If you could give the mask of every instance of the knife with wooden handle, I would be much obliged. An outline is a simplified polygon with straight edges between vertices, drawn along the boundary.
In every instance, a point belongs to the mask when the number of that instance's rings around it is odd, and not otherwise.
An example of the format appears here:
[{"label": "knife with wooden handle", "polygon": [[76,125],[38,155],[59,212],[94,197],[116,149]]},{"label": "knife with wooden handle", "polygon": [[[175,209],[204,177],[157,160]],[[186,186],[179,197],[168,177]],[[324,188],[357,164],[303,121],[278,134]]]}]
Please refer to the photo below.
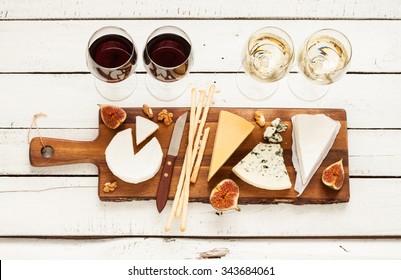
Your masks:
[{"label": "knife with wooden handle", "polygon": [[163,210],[165,206],[168,199],[168,195],[170,187],[171,179],[175,161],[176,157],[178,154],[185,125],[188,113],[188,111],[179,117],[176,122],[173,131],[170,141],[169,148],[167,154],[166,159],[164,163],[158,188],[157,192],[156,203],[159,214]]}]

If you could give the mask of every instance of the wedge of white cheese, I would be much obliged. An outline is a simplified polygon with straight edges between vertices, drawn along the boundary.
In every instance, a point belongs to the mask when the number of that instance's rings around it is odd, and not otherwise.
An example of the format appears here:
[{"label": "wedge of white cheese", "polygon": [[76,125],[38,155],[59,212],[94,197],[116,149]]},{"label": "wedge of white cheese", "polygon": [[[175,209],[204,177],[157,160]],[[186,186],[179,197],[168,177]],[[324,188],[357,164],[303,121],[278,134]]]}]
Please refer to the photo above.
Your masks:
[{"label": "wedge of white cheese", "polygon": [[157,124],[150,120],[140,116],[136,116],[136,143],[137,145],[141,144],[141,143],[155,132],[159,127]]},{"label": "wedge of white cheese", "polygon": [[129,128],[124,130],[117,133],[112,139],[107,147],[105,151],[106,159],[108,165],[111,170],[114,166],[123,165],[123,166],[128,164],[134,156],[134,151],[132,137],[132,130],[133,129]]},{"label": "wedge of white cheese", "polygon": [[232,170],[239,178],[249,184],[259,188],[271,190],[279,190],[288,189],[292,186],[290,180],[284,161],[283,154],[283,150],[279,144],[273,144],[259,143],[256,147],[237,164]]},{"label": "wedge of white cheese", "polygon": [[133,145],[132,129],[129,128],[116,134],[107,147],[105,151],[105,156],[106,162],[111,172],[117,177],[126,182],[136,184],[145,181],[154,177],[160,168],[162,162],[163,154],[159,141],[154,137],[136,154],[134,154]]},{"label": "wedge of white cheese", "polygon": [[292,135],[293,141],[292,150],[293,154],[292,161],[297,173],[295,185],[295,190],[301,195],[317,170],[327,155],[333,144],[341,126],[340,122],[334,120],[323,114],[312,115],[306,114],[299,114],[292,117],[293,129]]}]

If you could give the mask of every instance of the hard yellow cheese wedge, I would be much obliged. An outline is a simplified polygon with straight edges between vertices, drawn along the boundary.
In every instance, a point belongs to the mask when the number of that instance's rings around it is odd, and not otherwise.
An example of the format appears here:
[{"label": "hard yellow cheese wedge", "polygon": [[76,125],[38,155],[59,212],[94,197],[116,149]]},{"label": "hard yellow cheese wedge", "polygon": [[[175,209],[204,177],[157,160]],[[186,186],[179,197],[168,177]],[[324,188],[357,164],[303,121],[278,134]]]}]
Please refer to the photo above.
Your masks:
[{"label": "hard yellow cheese wedge", "polygon": [[213,150],[212,155],[211,162],[208,175],[208,181],[212,178],[245,139],[252,131],[254,129],[254,125],[248,121],[241,117],[235,114],[225,111],[220,111],[216,134],[214,142]]}]

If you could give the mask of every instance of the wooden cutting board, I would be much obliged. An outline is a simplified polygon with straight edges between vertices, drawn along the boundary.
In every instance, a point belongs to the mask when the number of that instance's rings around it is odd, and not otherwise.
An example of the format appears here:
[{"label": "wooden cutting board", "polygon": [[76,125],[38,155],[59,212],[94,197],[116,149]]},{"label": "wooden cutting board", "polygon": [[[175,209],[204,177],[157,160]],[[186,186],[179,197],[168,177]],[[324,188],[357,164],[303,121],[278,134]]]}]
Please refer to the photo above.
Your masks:
[{"label": "wooden cutting board", "polygon": [[[341,109],[296,109],[220,108],[211,108],[205,127],[210,127],[210,133],[197,182],[191,185],[190,196],[190,201],[209,202],[209,195],[214,186],[223,179],[229,178],[234,180],[240,187],[240,193],[239,204],[246,204],[291,203],[296,204],[318,204],[348,202],[350,197],[349,182],[348,148],[346,112]],[[244,182],[234,175],[231,170],[257,143],[262,142],[264,129],[258,126],[253,119],[253,113],[257,110],[263,112],[268,123],[279,116],[289,128],[282,134],[283,140],[281,144],[284,150],[284,158],[292,184],[295,180],[295,171],[292,164],[291,137],[292,130],[291,117],[299,113],[314,114],[322,113],[341,123],[341,128],[332,148],[306,189],[299,198],[294,189],[275,191],[265,190],[254,187]],[[54,155],[49,158],[44,158],[41,153],[42,146],[39,138],[32,139],[30,146],[30,161],[33,166],[49,166],[80,163],[94,163],[99,169],[98,192],[100,200],[107,201],[148,200],[155,198],[161,171],[152,179],[136,185],[127,183],[116,178],[109,169],[105,161],[104,151],[114,135],[118,132],[129,127],[133,128],[133,139],[135,139],[135,115],[144,116],[141,108],[124,108],[127,113],[127,118],[124,124],[114,131],[106,127],[99,116],[99,136],[93,141],[75,141],[50,138],[43,138],[44,143],[54,149]],[[229,111],[243,117],[255,125],[255,129],[229,159],[213,178],[207,183],[207,178],[219,114],[221,110]],[[324,186],[320,179],[324,168],[342,158],[343,160],[345,175],[344,185],[340,191],[334,191]],[[189,123],[187,122],[179,154],[176,160],[169,196],[173,200],[183,162],[188,132]],[[154,134],[160,142],[165,156],[167,151],[174,124],[169,126],[159,123],[159,130]],[[118,186],[114,192],[104,193],[103,188],[105,183],[117,181]],[[190,110],[188,108],[166,108],[174,114],[174,121],[183,113]],[[154,121],[156,121],[157,113],[163,108],[153,108],[155,114]],[[134,147],[135,152],[139,151],[146,143]]]}]

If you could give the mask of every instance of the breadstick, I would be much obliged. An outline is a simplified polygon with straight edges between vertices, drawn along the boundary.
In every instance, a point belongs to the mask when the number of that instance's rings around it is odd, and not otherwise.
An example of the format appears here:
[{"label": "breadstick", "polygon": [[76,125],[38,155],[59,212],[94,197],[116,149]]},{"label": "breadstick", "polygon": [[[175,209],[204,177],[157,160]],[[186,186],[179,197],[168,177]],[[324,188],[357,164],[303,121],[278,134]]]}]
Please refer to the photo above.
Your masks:
[{"label": "breadstick", "polygon": [[184,198],[183,199],[183,207],[180,226],[180,231],[183,232],[186,230],[186,223],[188,210],[189,198],[189,185],[185,185],[185,187],[183,191]]},{"label": "breadstick", "polygon": [[191,101],[190,118],[190,123],[189,132],[188,136],[192,134],[193,132],[194,127],[193,123],[195,118],[196,96],[196,89],[194,88],[192,88],[191,95]]},{"label": "breadstick", "polygon": [[[181,218],[180,231],[183,231],[182,232],[186,230],[186,224],[188,208],[189,198],[190,175],[187,176],[189,177],[185,179],[184,186],[183,194],[184,196],[183,207]],[[203,111],[201,122],[199,125],[198,131],[195,142],[194,147],[197,147],[199,144],[201,133],[205,124],[208,113],[213,96],[215,90],[215,86],[214,84],[209,88],[209,92],[207,102],[205,107]],[[186,174],[191,174],[192,167],[195,161],[195,157],[192,155],[187,159],[191,159],[191,160],[187,166],[187,171],[190,172]]]},{"label": "breadstick", "polygon": [[[194,116],[195,118],[194,106],[195,108],[195,101],[194,103],[196,91],[192,90],[192,100],[190,126],[188,138],[188,159],[186,163],[185,170],[186,168],[185,173],[184,188],[181,195],[182,197],[184,194],[184,198],[182,209],[183,207],[183,212],[180,229],[182,232],[182,226],[183,220],[186,221],[186,219],[187,209],[184,207],[188,208],[189,187],[190,183],[190,177],[192,166],[191,161],[192,155],[192,151],[194,136],[195,131],[194,131],[193,127],[196,126]],[[186,202],[185,198],[188,198]]]},{"label": "breadstick", "polygon": [[200,140],[203,129],[207,119],[208,113],[213,97],[215,90],[215,86],[214,84],[209,88],[209,92],[207,98],[206,104],[202,114],[202,118],[200,123],[199,126],[194,145],[193,152],[191,160],[191,166],[193,166],[195,162],[196,151],[198,150]]},{"label": "breadstick", "polygon": [[[189,191],[191,180],[191,174],[196,179],[203,156],[209,134],[210,128],[206,128],[203,132],[204,127],[215,90],[215,85],[213,85],[209,88],[209,92],[206,99],[206,94],[205,90],[201,90],[195,110],[196,96],[196,90],[192,88],[190,122],[188,137],[188,142],[185,157],[172,207],[165,230],[170,232],[172,221],[175,214],[176,218],[181,216],[180,230],[185,232],[188,211],[189,197]],[[192,172],[196,160],[197,169]],[[202,135],[202,143],[199,142]],[[207,103],[204,106],[205,98]],[[197,158],[198,148],[199,150],[199,154]],[[202,114],[201,121],[199,119]]]},{"label": "breadstick", "polygon": [[[198,147],[200,139],[203,128],[205,125],[207,116],[209,112],[210,105],[212,102],[213,96],[215,89],[215,85],[211,85],[209,89],[209,93],[207,98],[206,105],[203,111],[201,121],[199,125],[198,131],[195,142],[194,147]],[[182,209],[182,214],[181,218],[180,231],[185,231],[186,227],[188,210],[189,197],[189,194],[190,174],[187,181],[187,178],[185,178],[184,189],[183,188],[184,201]],[[190,166],[189,172],[191,172],[192,167],[195,162],[195,157],[196,156],[192,155],[187,159],[190,159],[189,167]]]},{"label": "breadstick", "polygon": [[204,131],[201,142],[200,147],[192,174],[191,179],[191,183],[195,183],[197,179],[200,167],[203,157],[209,134],[210,128],[211,127],[207,127]]},{"label": "breadstick", "polygon": [[[171,211],[170,212],[170,213],[167,224],[166,223],[165,231],[168,232],[171,230],[171,227],[174,215],[176,212],[179,202],[181,195],[182,190],[185,176],[185,170],[184,166],[186,166],[187,157],[187,153],[186,153],[183,164],[183,167],[180,174],[179,181],[177,185],[177,189],[175,195]],[[187,151],[188,153],[188,148]]]},{"label": "breadstick", "polygon": [[[199,118],[200,118],[205,99],[206,95],[206,91],[204,90],[200,90],[200,95],[198,99],[198,102],[196,110],[193,128],[192,132],[194,136],[196,132],[199,122]],[[176,210],[175,217],[178,218],[181,216],[183,203],[184,197],[185,196],[181,194],[177,209]],[[192,152],[192,157],[196,157],[197,148],[195,145]],[[191,171],[192,173],[193,164],[191,166]]]},{"label": "breadstick", "polygon": [[193,134],[194,133],[195,135],[196,131],[196,130],[199,124],[199,119],[201,115],[202,110],[204,101],[206,94],[205,90],[200,90],[200,95],[198,99],[198,102],[195,115],[195,122]]},{"label": "breadstick", "polygon": [[194,87],[192,90],[191,99],[190,122],[189,131],[188,135],[189,140],[187,148],[183,166],[181,172],[180,177],[172,207],[167,224],[166,225],[165,230],[168,231],[171,229],[172,220],[175,213],[179,204],[179,200],[182,195],[183,181],[185,186],[185,182],[187,181],[188,173],[188,167],[190,166],[191,160],[192,147],[193,139],[193,125],[195,113],[194,108],[195,110],[196,96],[196,91]]}]

